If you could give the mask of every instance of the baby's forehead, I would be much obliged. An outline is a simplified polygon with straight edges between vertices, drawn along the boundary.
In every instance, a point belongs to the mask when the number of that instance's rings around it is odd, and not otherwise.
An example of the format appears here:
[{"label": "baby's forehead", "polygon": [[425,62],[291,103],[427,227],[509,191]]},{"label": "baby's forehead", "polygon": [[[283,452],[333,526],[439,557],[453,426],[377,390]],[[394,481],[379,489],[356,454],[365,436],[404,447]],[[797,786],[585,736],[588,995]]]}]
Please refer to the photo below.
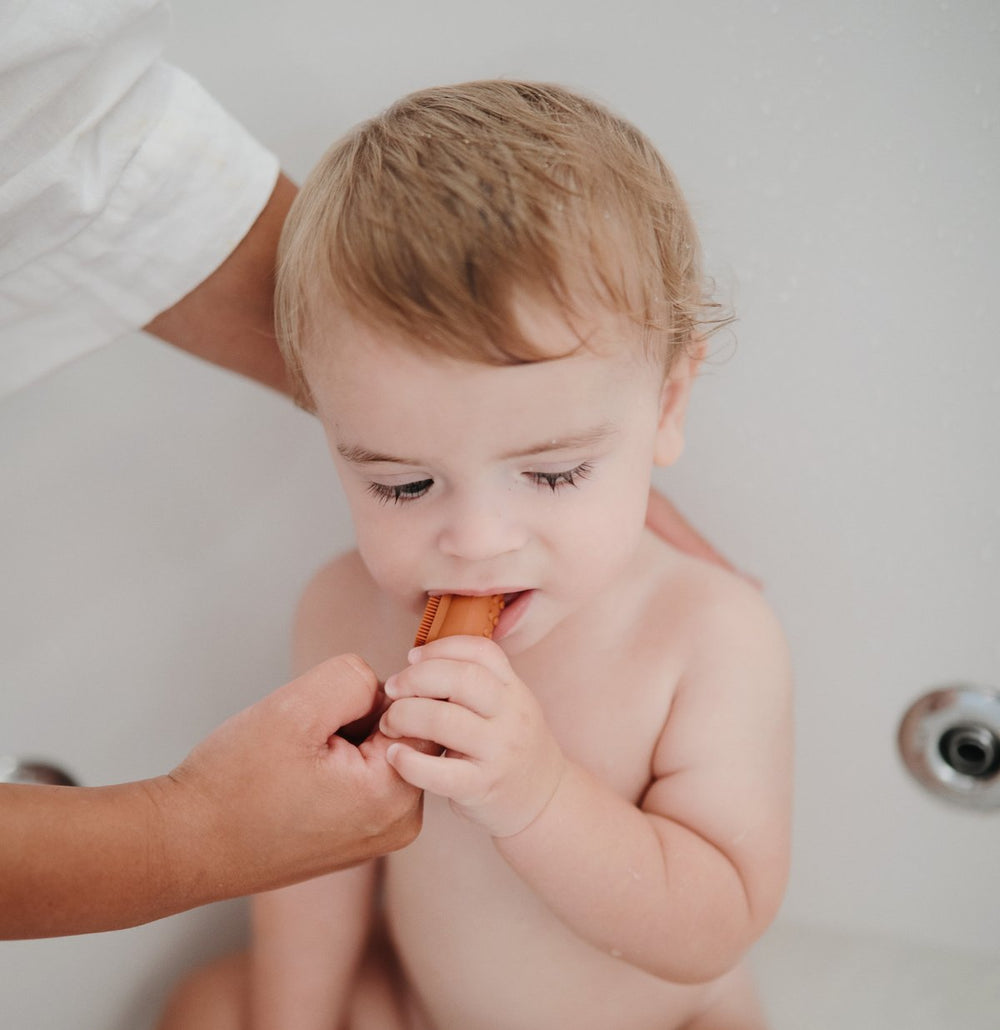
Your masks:
[{"label": "baby's forehead", "polygon": [[431,329],[401,326],[385,318],[382,312],[359,304],[349,304],[318,289],[311,292],[305,339],[306,351],[336,350],[341,358],[363,347],[377,347],[412,353],[430,361],[451,358],[488,365],[500,365],[552,361],[582,352],[612,358],[631,356],[646,358],[654,356],[647,333],[626,314],[613,310],[598,299],[579,294],[563,301],[542,291],[515,290],[507,306],[509,346],[506,352],[484,331],[469,326],[452,326],[443,321]]},{"label": "baby's forehead", "polygon": [[338,452],[355,465],[414,465],[451,469],[501,461],[519,461],[545,453],[598,450],[617,435],[619,427],[655,408],[659,393],[654,377],[631,359],[600,357],[587,350],[553,360],[502,366],[418,353],[383,341],[366,339],[352,358],[323,360],[310,368],[310,379],[320,419]]},{"label": "baby's forehead", "polygon": [[615,425],[657,403],[663,378],[652,363],[621,347],[610,353],[598,353],[588,346],[552,360],[502,365],[447,356],[433,350],[421,350],[397,337],[360,327],[349,346],[336,347],[307,359],[305,370],[320,419],[340,448],[443,462],[474,447],[489,426],[489,446],[480,447],[480,454],[534,453],[545,442],[580,438],[595,425]]}]

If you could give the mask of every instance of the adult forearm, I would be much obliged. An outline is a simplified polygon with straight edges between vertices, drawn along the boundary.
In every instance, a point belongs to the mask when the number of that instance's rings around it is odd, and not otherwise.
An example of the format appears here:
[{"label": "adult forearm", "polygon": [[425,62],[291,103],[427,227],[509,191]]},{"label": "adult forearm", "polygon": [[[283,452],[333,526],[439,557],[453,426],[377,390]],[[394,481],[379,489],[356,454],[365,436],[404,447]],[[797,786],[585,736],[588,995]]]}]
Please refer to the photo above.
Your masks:
[{"label": "adult forearm", "polygon": [[224,878],[197,876],[198,843],[193,832],[186,832],[183,818],[167,820],[157,797],[170,787],[160,779],[112,786],[89,788],[2,784],[0,790],[3,832],[0,836],[0,936],[7,939],[76,934],[122,928],[172,914],[195,905],[229,896]]},{"label": "adult forearm", "polygon": [[289,392],[284,366],[275,340],[273,299],[278,240],[289,208],[296,193],[296,186],[285,176],[281,174],[266,206],[246,236],[219,268],[191,292],[144,327],[146,331],[194,355],[284,392]]}]

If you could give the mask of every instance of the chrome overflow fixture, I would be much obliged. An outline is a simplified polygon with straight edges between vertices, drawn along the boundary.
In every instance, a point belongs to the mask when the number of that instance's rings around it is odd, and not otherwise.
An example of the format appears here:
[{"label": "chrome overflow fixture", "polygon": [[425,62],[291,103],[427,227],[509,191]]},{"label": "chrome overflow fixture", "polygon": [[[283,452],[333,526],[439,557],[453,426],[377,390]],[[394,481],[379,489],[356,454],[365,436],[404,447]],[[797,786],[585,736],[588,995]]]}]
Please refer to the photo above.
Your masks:
[{"label": "chrome overflow fixture", "polygon": [[906,768],[920,784],[934,794],[966,807],[985,809],[1000,808],[1000,691],[971,685],[958,684],[935,689],[918,698],[902,717],[898,733],[898,746]]},{"label": "chrome overflow fixture", "polygon": [[14,756],[0,756],[0,783],[38,784],[64,786],[77,786],[77,782],[63,769],[49,762]]}]

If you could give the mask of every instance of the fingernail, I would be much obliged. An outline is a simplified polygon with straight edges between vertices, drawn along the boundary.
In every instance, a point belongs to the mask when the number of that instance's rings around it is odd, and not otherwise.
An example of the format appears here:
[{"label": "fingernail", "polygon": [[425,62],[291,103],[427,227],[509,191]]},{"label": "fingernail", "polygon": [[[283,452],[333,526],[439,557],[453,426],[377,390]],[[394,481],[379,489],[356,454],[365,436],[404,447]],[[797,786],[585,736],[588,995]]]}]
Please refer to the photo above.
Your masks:
[{"label": "fingernail", "polygon": [[422,653],[422,648],[418,647],[414,647],[408,652],[407,659],[411,664],[420,660]]},{"label": "fingernail", "polygon": [[383,690],[386,695],[391,698],[394,698],[398,696],[398,688],[396,684],[394,676],[390,676],[383,686]]}]

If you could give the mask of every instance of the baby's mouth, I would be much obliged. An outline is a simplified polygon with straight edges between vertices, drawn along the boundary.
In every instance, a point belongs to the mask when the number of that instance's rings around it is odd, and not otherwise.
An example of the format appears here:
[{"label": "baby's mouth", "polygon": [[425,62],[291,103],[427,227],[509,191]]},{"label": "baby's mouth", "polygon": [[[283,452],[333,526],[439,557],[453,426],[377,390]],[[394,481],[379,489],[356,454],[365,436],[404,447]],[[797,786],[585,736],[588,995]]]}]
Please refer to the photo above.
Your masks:
[{"label": "baby's mouth", "polygon": [[503,640],[521,624],[528,610],[532,604],[532,599],[537,591],[531,588],[503,594],[504,603],[493,638],[498,641]]},{"label": "baby's mouth", "polygon": [[456,596],[501,596],[505,606],[511,603],[531,588],[524,589],[500,594],[499,592],[485,592],[481,594],[467,594],[462,591],[437,590],[429,592],[424,595],[424,601],[432,597],[449,595]]}]

